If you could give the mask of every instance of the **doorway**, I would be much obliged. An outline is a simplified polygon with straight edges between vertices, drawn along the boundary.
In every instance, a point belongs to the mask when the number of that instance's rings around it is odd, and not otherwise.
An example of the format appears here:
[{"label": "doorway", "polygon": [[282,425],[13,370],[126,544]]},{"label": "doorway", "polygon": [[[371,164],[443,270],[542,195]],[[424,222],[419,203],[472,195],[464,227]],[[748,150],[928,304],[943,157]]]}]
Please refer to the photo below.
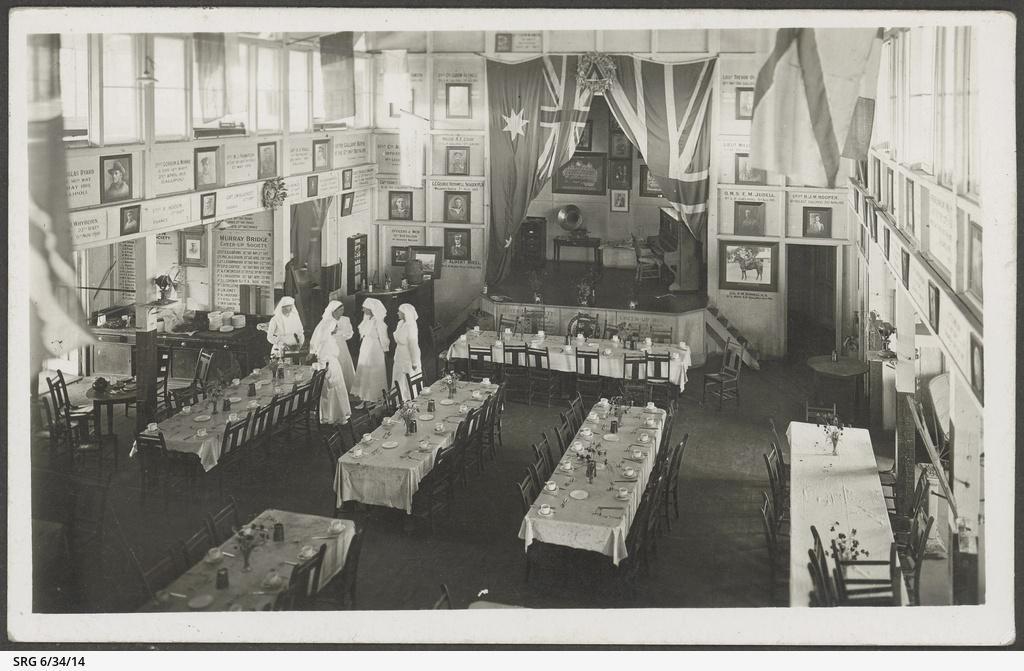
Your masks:
[{"label": "doorway", "polygon": [[821,245],[792,245],[787,245],[786,255],[787,277],[787,355],[790,360],[804,360],[811,356],[831,353],[836,347],[835,307],[836,303],[836,247]]}]

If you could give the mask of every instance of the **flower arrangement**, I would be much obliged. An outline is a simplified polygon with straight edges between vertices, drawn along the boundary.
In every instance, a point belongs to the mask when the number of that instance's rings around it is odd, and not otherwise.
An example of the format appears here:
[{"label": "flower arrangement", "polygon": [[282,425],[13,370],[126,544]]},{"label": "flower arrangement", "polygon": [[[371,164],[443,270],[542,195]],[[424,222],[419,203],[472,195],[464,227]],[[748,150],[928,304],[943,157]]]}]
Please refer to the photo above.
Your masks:
[{"label": "flower arrangement", "polygon": [[254,548],[267,542],[270,535],[268,530],[261,524],[257,525],[249,524],[233,530],[235,535],[236,549],[242,554],[244,562],[243,571],[252,571],[249,561]]},{"label": "flower arrangement", "polygon": [[265,181],[262,188],[262,203],[264,208],[272,209],[276,209],[282,205],[288,194],[283,178],[277,177]]},{"label": "flower arrangement", "polygon": [[854,561],[860,558],[869,556],[869,551],[860,547],[860,544],[856,537],[857,529],[851,529],[848,535],[842,532],[840,523],[837,520],[830,528],[830,532],[837,535],[833,537],[832,543],[836,553],[835,559],[845,561]]},{"label": "flower arrangement", "polygon": [[457,373],[451,370],[439,379],[440,384],[448,389],[449,398],[453,397],[456,390],[459,378]]},{"label": "flower arrangement", "polygon": [[592,270],[576,278],[574,282],[578,303],[582,306],[587,306],[594,300],[596,283],[598,279],[596,273]]},{"label": "flower arrangement", "polygon": [[415,401],[410,400],[402,403],[398,408],[398,413],[402,418],[406,425],[406,436],[416,432],[417,419],[419,410]]},{"label": "flower arrangement", "polygon": [[833,455],[837,454],[837,447],[843,432],[843,426],[838,415],[833,413],[827,413],[821,417],[821,423],[817,424],[822,427],[827,438],[831,441],[833,448]]}]

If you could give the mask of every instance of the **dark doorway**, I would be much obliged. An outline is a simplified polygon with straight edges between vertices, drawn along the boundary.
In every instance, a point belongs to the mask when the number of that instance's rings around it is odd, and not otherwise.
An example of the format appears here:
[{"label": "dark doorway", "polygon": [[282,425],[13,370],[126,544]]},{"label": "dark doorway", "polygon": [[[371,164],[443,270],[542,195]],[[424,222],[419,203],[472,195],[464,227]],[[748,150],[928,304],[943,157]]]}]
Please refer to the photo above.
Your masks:
[{"label": "dark doorway", "polygon": [[787,294],[788,304],[787,327],[787,354],[790,360],[804,360],[811,356],[831,353],[835,348],[836,248],[832,246],[814,245],[787,245]]}]

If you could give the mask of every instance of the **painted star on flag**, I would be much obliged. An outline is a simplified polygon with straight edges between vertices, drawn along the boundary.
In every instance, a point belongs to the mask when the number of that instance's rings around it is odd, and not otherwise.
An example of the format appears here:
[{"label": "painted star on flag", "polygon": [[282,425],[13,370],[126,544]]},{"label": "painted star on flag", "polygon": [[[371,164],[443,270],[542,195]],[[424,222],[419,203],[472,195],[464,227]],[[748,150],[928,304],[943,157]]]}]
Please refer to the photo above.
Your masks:
[{"label": "painted star on flag", "polygon": [[524,110],[522,109],[510,116],[506,115],[502,115],[506,125],[502,130],[510,133],[510,141],[514,142],[518,135],[523,135],[525,138],[525,127],[530,121],[523,119]]}]

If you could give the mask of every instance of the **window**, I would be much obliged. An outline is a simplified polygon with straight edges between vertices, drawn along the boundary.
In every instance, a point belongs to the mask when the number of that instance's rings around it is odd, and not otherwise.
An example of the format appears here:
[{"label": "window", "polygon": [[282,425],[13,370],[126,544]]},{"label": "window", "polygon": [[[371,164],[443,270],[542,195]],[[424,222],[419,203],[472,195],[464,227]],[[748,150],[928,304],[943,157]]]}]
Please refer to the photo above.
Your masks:
[{"label": "window", "polygon": [[967,270],[967,280],[966,284],[968,291],[974,295],[979,301],[983,301],[983,230],[975,221],[969,219]]},{"label": "window", "polygon": [[958,79],[960,105],[963,110],[963,141],[966,145],[965,152],[967,161],[962,161],[966,169],[963,187],[965,191],[976,195],[980,194],[980,167],[978,163],[979,141],[978,121],[980,117],[978,113],[979,88],[978,79],[978,45],[971,28],[961,28],[958,32],[962,35],[960,53],[964,54],[963,74]]},{"label": "window", "polygon": [[248,120],[250,81],[249,45],[231,34],[223,35],[223,51],[219,42],[220,36],[197,34],[194,39],[192,117],[196,137],[206,137],[215,135],[244,133]]},{"label": "window", "polygon": [[257,47],[257,130],[262,131],[281,130],[280,107],[280,50],[275,48]]},{"label": "window", "polygon": [[64,125],[64,140],[88,139],[89,123],[89,69],[88,34],[61,34],[59,58],[61,94]]},{"label": "window", "polygon": [[156,139],[181,139],[187,136],[186,101],[186,67],[185,42],[182,38],[153,37],[154,73],[157,80],[154,85],[154,127]]},{"label": "window", "polygon": [[936,132],[934,153],[935,159],[935,175],[940,184],[951,188],[955,173],[957,140],[955,99],[957,62],[955,46],[954,30],[950,28],[937,28],[937,85],[935,106],[936,110]]},{"label": "window", "polygon": [[893,102],[891,96],[891,73],[892,45],[891,41],[887,41],[882,44],[880,56],[879,72],[876,90],[876,105],[874,117],[874,126],[872,136],[872,147],[883,149],[889,146],[892,138],[891,131],[891,116]]},{"label": "window", "polygon": [[288,98],[289,110],[289,132],[304,132],[310,129],[310,56],[308,51],[289,51],[289,94]]},{"label": "window", "polygon": [[102,84],[103,142],[108,145],[123,142],[135,142],[140,140],[139,93],[137,82],[137,60],[134,36],[122,34],[104,34],[102,38]]},{"label": "window", "polygon": [[354,59],[354,76],[355,116],[341,119],[327,119],[324,107],[323,75],[321,67],[320,52],[315,50],[312,54],[312,68],[313,82],[312,89],[313,119],[315,124],[333,124],[345,122],[355,127],[365,127],[369,126],[370,95],[369,84],[367,79],[369,59],[357,55]]},{"label": "window", "polygon": [[933,172],[934,127],[934,94],[936,74],[935,64],[935,28],[919,28],[910,30],[909,96],[908,119],[908,152],[905,162],[928,173]]}]

